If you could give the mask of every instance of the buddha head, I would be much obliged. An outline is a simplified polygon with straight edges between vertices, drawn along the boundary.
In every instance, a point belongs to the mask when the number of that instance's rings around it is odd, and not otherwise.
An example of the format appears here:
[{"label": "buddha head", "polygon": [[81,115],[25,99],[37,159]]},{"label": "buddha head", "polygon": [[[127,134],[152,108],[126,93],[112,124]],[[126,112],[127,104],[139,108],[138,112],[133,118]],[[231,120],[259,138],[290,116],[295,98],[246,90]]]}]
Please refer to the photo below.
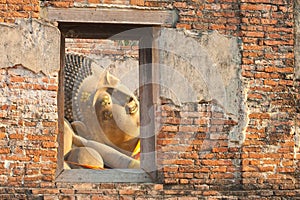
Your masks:
[{"label": "buddha head", "polygon": [[139,136],[140,121],[139,112],[139,102],[133,93],[127,88],[123,85],[118,82],[116,78],[108,73],[106,73],[104,79],[95,94],[93,104],[99,125],[100,125],[102,132],[110,142],[124,150],[128,151],[132,151],[135,146],[130,143],[134,144]]}]

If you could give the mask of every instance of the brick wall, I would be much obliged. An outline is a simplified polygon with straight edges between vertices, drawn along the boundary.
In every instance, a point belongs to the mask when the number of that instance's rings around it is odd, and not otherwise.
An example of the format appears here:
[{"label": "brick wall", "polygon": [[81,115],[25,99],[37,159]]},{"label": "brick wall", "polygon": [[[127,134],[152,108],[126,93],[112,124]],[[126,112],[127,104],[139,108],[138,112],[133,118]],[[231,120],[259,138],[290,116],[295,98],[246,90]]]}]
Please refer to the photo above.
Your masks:
[{"label": "brick wall", "polygon": [[12,23],[17,18],[38,18],[39,14],[39,1],[37,0],[26,0],[22,1],[18,0],[1,0],[0,3],[0,22],[8,22]]},{"label": "brick wall", "polygon": [[104,40],[96,39],[75,39],[67,38],[66,41],[65,45],[66,49],[66,53],[77,53],[81,54],[86,55],[93,58],[106,57],[113,59],[123,60],[127,58],[132,58],[136,60],[138,60],[138,41],[132,40],[116,40],[102,39]]},{"label": "brick wall", "polygon": [[0,116],[0,122],[1,152],[0,150],[1,162],[0,166],[1,174],[1,187],[0,191],[2,199],[18,198],[24,195],[24,188],[39,188],[49,185],[53,179],[55,174],[57,157],[57,145],[56,140],[58,131],[57,128],[57,99],[58,79],[57,75],[50,76],[46,76],[41,73],[36,74],[20,66],[14,66],[16,67],[0,70],[1,83],[0,88],[1,93],[0,98],[1,105]]},{"label": "brick wall", "polygon": [[[233,120],[214,102],[187,103],[178,108],[171,100],[162,98],[160,108],[161,128],[157,138],[157,150],[161,182],[145,184],[93,183],[56,183],[55,178],[57,143],[57,109],[56,96],[58,84],[58,74],[48,76],[34,73],[19,66],[1,70],[0,123],[0,158],[0,193],[2,198],[31,199],[37,198],[52,199],[197,199],[298,199],[300,195],[299,182],[300,157],[298,133],[296,131],[299,126],[299,81],[294,78],[295,65],[294,60],[294,0],[211,0],[177,1],[145,1],[141,0],[121,1],[71,1],[43,1],[43,6],[70,7],[95,6],[95,4],[109,4],[146,6],[172,8],[177,10],[180,17],[176,29],[186,29],[199,34],[214,30],[226,35],[239,37],[242,57],[241,66],[242,91],[245,98],[244,107],[247,117],[243,132],[245,139],[242,144],[233,146],[229,144],[229,132],[238,122]],[[0,22],[12,22],[17,17],[38,17],[38,1],[18,1],[0,0]]]},{"label": "brick wall", "polygon": [[219,191],[231,189],[235,190],[241,188],[240,157],[240,152],[238,148],[234,147],[229,147],[228,142],[229,136],[229,132],[236,123],[236,122],[226,115],[218,105],[211,103],[187,103],[180,108],[175,106],[168,100],[163,99],[161,108],[162,124],[161,131],[158,136],[158,157],[162,166],[163,177],[164,184],[168,186],[167,188],[177,190],[176,192],[172,191],[167,192],[178,195],[185,194],[205,196],[216,195],[220,195]]},{"label": "brick wall", "polygon": [[264,189],[275,190],[281,189],[279,191],[269,192],[270,195],[278,195],[291,196],[295,195],[296,181],[293,175],[295,172],[295,162],[294,158],[295,154],[295,133],[293,129],[295,117],[295,110],[296,106],[293,86],[294,60],[293,47],[294,43],[293,14],[293,1],[264,1],[255,4],[255,1],[243,1],[241,8],[242,21],[241,26],[241,35],[243,42],[243,58],[242,62],[243,75],[248,86],[247,99],[247,105],[249,109],[248,115],[249,119],[246,138],[242,150],[243,164],[242,162],[243,184],[245,189],[253,189],[259,186]]}]

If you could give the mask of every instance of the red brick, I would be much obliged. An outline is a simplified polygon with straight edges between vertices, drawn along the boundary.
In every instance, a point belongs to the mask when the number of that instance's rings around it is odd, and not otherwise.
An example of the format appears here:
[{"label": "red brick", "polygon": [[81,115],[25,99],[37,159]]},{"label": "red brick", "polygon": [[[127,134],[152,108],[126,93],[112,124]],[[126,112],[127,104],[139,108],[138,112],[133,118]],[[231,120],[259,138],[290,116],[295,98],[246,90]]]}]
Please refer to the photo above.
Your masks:
[{"label": "red brick", "polygon": [[163,190],[163,184],[155,184],[153,189],[156,190]]},{"label": "red brick", "polygon": [[54,2],[56,1],[50,3],[55,7],[66,8],[67,8],[71,6],[71,3],[69,2]]},{"label": "red brick", "polygon": [[42,147],[47,148],[51,148],[58,147],[58,144],[55,142],[49,142],[45,141],[47,142],[42,142]]},{"label": "red brick", "polygon": [[27,137],[29,140],[33,140],[48,141],[55,141],[56,137],[54,136],[49,136],[35,135],[27,135]]},{"label": "red brick", "polygon": [[50,85],[45,89],[52,91],[58,91],[58,86],[56,85]]},{"label": "red brick", "polygon": [[235,176],[231,173],[212,173],[210,176],[210,178],[215,179],[233,179],[234,177]]},{"label": "red brick", "polygon": [[[3,133],[1,129],[3,128],[0,128],[0,139],[4,139],[6,136],[5,130]],[[5,129],[4,126],[3,129]]]},{"label": "red brick", "polygon": [[271,46],[286,45],[292,45],[293,43],[292,39],[291,41],[274,40],[264,40],[264,44],[267,45]]},{"label": "red brick", "polygon": [[243,71],[242,74],[243,77],[248,77],[249,78],[254,77],[254,73],[247,71]]},{"label": "red brick", "polygon": [[291,173],[295,172],[295,168],[290,168],[284,167],[286,168],[281,167],[279,167],[275,170],[278,172],[283,173]]},{"label": "red brick", "polygon": [[74,194],[75,192],[75,190],[71,189],[60,189],[60,193],[63,194]]},{"label": "red brick", "polygon": [[270,114],[268,113],[251,113],[250,115],[249,113],[249,118],[260,119],[269,119],[270,118]]},{"label": "red brick", "polygon": [[227,171],[227,166],[219,166],[221,167],[214,168],[213,167],[211,171],[214,172],[223,172],[223,173]]},{"label": "red brick", "polygon": [[16,76],[12,76],[10,79],[11,82],[24,82],[25,78],[24,77]]},{"label": "red brick", "polygon": [[0,154],[9,154],[10,153],[10,149],[8,148],[0,148]]},{"label": "red brick", "polygon": [[183,8],[187,7],[187,6],[186,2],[174,2],[173,6],[174,4],[174,7]]},{"label": "red brick", "polygon": [[265,18],[261,19],[262,24],[277,24],[278,22],[278,20],[274,19],[268,19]]},{"label": "red brick", "polygon": [[179,140],[177,139],[164,139],[162,140],[158,139],[157,142],[157,144],[162,145],[167,145],[174,144],[172,145],[176,144],[179,144]]},{"label": "red brick", "polygon": [[243,36],[249,37],[253,37],[260,38],[264,37],[264,34],[266,33],[262,32],[257,32],[251,31],[253,32],[248,31],[244,31],[242,32]]},{"label": "red brick", "polygon": [[212,24],[211,27],[212,30],[219,30],[226,29],[226,26],[223,24]]},{"label": "red brick", "polygon": [[256,78],[261,78],[265,79],[270,78],[270,74],[268,73],[261,72],[259,73],[255,73],[254,76]]},{"label": "red brick", "polygon": [[222,153],[227,152],[228,152],[228,148],[224,147],[214,147],[213,149],[212,147],[212,152],[216,153],[220,152],[224,152]]},{"label": "red brick", "polygon": [[168,132],[177,132],[178,131],[178,127],[176,126],[163,126],[161,129],[161,131]]},{"label": "red brick", "polygon": [[275,167],[273,166],[262,166],[258,167],[260,172],[274,172]]},{"label": "red brick", "polygon": [[208,119],[195,119],[194,122],[194,124],[203,125],[207,125],[209,123]]},{"label": "red brick", "polygon": [[162,170],[168,172],[177,172],[178,171],[178,167],[176,166],[164,166]]},{"label": "red brick", "polygon": [[265,82],[264,83],[265,85],[274,86],[278,85],[278,82],[273,80],[267,79],[263,81]]},{"label": "red brick", "polygon": [[170,124],[176,124],[174,125],[178,124],[181,124],[181,119],[180,118],[168,117],[166,118],[162,118],[161,122],[163,123]]},{"label": "red brick", "polygon": [[179,159],[181,160],[176,160],[174,164],[181,165],[190,165],[194,164],[194,160],[190,159]]},{"label": "red brick", "polygon": [[290,160],[286,161],[282,161],[282,165],[283,167],[292,166],[294,165],[294,162]]},{"label": "red brick", "polygon": [[182,132],[197,132],[199,128],[195,126],[179,126],[179,131]]},{"label": "red brick", "polygon": [[24,134],[9,134],[9,138],[11,139],[15,139],[22,140],[24,139]]},{"label": "red brick", "polygon": [[232,161],[230,160],[202,160],[202,162],[204,165],[215,166],[224,166],[231,165],[232,163]]},{"label": "red brick", "polygon": [[219,195],[219,192],[217,191],[204,191],[203,194],[203,196],[215,196]]},{"label": "red brick", "polygon": [[264,97],[260,94],[257,93],[253,94],[255,93],[251,93],[247,95],[247,98],[250,99],[261,99]]},{"label": "red brick", "polygon": [[191,24],[177,23],[179,24],[176,24],[176,28],[181,29],[185,29],[189,30],[193,27],[192,26]]}]

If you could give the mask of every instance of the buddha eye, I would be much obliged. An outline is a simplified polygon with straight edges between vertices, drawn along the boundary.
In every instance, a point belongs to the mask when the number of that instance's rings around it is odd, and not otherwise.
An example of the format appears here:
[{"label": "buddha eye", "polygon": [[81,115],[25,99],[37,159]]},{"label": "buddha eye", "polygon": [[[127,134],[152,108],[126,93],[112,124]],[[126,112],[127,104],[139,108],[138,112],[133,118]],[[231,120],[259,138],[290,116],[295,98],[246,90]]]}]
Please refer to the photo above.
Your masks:
[{"label": "buddha eye", "polygon": [[127,99],[129,104],[132,100],[133,101],[135,100],[133,98],[128,96]]},{"label": "buddha eye", "polygon": [[102,106],[110,105],[111,101],[110,103],[110,99],[109,96],[105,95],[102,100],[101,103]]},{"label": "buddha eye", "polygon": [[135,114],[138,110],[138,106],[136,102],[133,98],[134,97],[130,97],[129,99],[128,97],[128,102],[125,106],[125,107],[127,114]]}]

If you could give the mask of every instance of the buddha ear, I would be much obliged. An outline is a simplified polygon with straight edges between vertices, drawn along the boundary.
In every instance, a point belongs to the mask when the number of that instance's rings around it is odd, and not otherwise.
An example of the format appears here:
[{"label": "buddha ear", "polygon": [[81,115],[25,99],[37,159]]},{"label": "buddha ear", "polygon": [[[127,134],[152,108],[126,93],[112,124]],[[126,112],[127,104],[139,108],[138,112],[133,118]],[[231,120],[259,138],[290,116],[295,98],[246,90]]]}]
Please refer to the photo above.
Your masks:
[{"label": "buddha ear", "polygon": [[108,86],[114,87],[115,86],[120,82],[120,80],[114,76],[110,74],[108,70],[106,70],[101,76],[99,81],[98,84],[98,88]]},{"label": "buddha ear", "polygon": [[107,71],[106,76],[106,78],[108,85],[115,86],[121,81],[116,77],[112,75]]}]

